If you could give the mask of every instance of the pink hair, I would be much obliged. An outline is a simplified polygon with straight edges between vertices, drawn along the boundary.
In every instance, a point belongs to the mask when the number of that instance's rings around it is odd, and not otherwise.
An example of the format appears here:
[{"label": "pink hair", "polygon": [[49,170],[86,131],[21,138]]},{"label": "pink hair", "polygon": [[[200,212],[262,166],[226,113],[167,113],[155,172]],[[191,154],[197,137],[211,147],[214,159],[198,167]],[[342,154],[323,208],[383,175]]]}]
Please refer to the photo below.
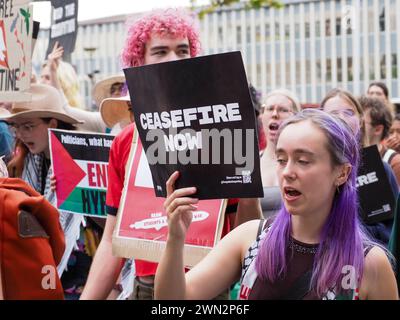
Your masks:
[{"label": "pink hair", "polygon": [[181,9],[173,9],[169,8],[164,10],[155,10],[136,21],[132,22],[132,20],[127,22],[128,32],[124,47],[121,54],[122,66],[125,67],[139,66],[144,64],[145,46],[152,34],[162,35],[166,34],[178,38],[183,38],[187,37],[189,41],[190,51],[191,58],[197,56],[200,50],[200,45],[198,29],[198,25],[194,16],[185,10]]}]

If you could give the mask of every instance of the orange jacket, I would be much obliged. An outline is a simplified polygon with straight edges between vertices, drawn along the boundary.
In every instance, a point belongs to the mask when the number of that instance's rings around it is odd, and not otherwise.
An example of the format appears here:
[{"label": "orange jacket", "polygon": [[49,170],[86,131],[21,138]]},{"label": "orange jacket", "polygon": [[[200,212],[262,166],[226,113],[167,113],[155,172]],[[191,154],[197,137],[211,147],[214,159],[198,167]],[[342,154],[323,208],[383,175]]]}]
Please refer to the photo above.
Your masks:
[{"label": "orange jacket", "polygon": [[47,200],[21,179],[13,178],[0,178],[0,267],[2,288],[4,299],[10,300],[23,299],[64,299],[61,282],[57,273],[57,266],[61,259],[65,249],[64,234],[60,224],[58,211]]}]

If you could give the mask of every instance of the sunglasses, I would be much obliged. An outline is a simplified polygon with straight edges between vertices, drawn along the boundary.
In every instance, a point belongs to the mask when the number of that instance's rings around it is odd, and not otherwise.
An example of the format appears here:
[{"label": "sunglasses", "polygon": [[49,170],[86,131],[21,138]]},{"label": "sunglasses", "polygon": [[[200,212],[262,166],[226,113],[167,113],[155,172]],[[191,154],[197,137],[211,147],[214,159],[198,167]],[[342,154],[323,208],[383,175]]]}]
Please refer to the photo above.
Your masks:
[{"label": "sunglasses", "polygon": [[113,83],[110,88],[110,94],[112,95],[118,93],[120,93],[122,95],[126,95],[127,91],[127,87],[126,83],[116,82],[117,83]]}]

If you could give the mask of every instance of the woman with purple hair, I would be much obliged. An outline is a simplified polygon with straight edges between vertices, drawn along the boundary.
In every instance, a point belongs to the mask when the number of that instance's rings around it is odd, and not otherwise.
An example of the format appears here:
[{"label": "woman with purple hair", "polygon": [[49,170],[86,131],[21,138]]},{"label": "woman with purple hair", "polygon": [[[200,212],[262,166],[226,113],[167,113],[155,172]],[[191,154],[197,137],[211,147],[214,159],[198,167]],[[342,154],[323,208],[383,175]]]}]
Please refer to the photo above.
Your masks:
[{"label": "woman with purple hair", "polygon": [[167,182],[168,195],[165,205],[168,216],[169,231],[166,248],[156,275],[155,296],[159,299],[210,299],[241,278],[240,299],[398,299],[395,276],[385,250],[370,240],[363,230],[358,218],[357,206],[356,177],[359,156],[358,142],[351,130],[343,121],[319,110],[303,110],[283,123],[278,133],[276,152],[278,163],[277,173],[283,201],[283,207],[274,218],[265,222],[254,220],[240,225],[219,242],[217,246],[197,265],[185,275],[183,261],[183,251],[185,236],[192,219],[192,211],[196,209],[197,199],[190,197],[197,191],[194,187],[174,190],[174,183],[180,174],[176,171]]}]

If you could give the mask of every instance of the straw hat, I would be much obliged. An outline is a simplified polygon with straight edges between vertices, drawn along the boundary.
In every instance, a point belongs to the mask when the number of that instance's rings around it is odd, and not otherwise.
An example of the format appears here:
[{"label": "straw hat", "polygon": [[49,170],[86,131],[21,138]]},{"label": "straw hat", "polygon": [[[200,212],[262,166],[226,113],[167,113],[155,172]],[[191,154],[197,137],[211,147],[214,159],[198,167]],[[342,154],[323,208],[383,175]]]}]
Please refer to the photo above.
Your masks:
[{"label": "straw hat", "polygon": [[32,100],[28,102],[15,102],[12,104],[11,113],[7,115],[0,114],[0,119],[8,122],[22,118],[52,118],[72,124],[83,123],[83,122],[67,114],[63,107],[63,102],[60,93],[53,87],[41,84],[32,84],[28,92],[32,95]]},{"label": "straw hat", "polygon": [[92,93],[93,100],[95,101],[96,105],[96,106],[100,106],[101,102],[105,99],[110,97],[110,89],[112,84],[117,83],[125,83],[125,77],[122,75],[116,75],[118,76],[113,76],[102,80],[97,82],[93,88]]},{"label": "straw hat", "polygon": [[[5,117],[10,115],[10,112],[6,109],[2,107],[0,107],[0,118]],[[0,121],[2,120],[1,118]]]},{"label": "straw hat", "polygon": [[117,98],[109,98],[105,99],[101,102],[100,109],[100,113],[103,120],[109,129],[118,123],[123,122],[131,122],[130,99],[129,95],[121,97]]}]

